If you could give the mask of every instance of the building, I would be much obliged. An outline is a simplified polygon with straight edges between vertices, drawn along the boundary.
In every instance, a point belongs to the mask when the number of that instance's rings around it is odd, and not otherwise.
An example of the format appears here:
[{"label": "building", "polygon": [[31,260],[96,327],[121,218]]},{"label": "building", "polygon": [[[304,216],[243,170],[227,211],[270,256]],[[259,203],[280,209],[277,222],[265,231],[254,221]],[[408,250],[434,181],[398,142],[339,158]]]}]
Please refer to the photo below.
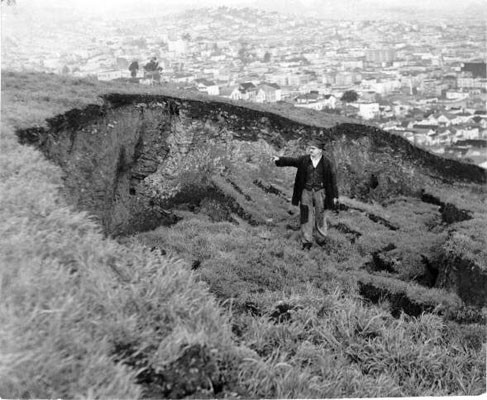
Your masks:
[{"label": "building", "polygon": [[[238,93],[238,86],[236,85],[232,85],[234,86],[221,86],[219,89],[219,95],[226,98],[230,98],[236,100],[238,99],[232,97],[232,93],[233,95],[236,90]],[[235,96],[238,96],[236,93]]]},{"label": "building", "polygon": [[458,77],[457,84],[459,88],[467,89],[468,88],[473,88],[482,89],[486,87],[487,80],[482,78],[474,78],[470,76],[466,75]]},{"label": "building", "polygon": [[265,103],[281,101],[282,96],[282,92],[280,86],[276,84],[268,83],[264,83],[258,86],[258,90],[255,101],[261,103]]},{"label": "building", "polygon": [[329,94],[325,94],[323,100],[325,109],[326,108],[331,109],[335,109],[337,104],[337,98],[333,95]]},{"label": "building", "polygon": [[[442,94],[443,87],[439,81],[435,79],[424,79],[421,84],[420,88],[419,88],[424,96],[440,97]],[[447,88],[445,84],[445,89]]]},{"label": "building", "polygon": [[487,64],[484,62],[466,62],[468,63],[463,63],[461,70],[462,72],[469,73],[471,74],[472,78],[487,78]]},{"label": "building", "polygon": [[[336,100],[334,96],[328,95],[324,96],[316,91],[311,92],[299,95],[294,99],[295,103],[295,107],[302,108],[306,108],[315,110],[320,111],[326,108],[331,108],[332,104],[334,108]],[[329,100],[332,98],[333,96],[333,100]]]},{"label": "building", "polygon": [[197,79],[194,81],[198,90],[198,91],[206,93],[209,95],[218,95],[220,94],[219,87],[215,82],[207,80],[208,79],[200,78],[202,79]]},{"label": "building", "polygon": [[251,82],[244,82],[246,83],[241,83],[231,92],[230,97],[231,99],[236,100],[256,101],[257,94],[259,89]]},{"label": "building", "polygon": [[390,48],[384,48],[380,49],[368,49],[365,53],[366,61],[370,63],[378,64],[387,63],[392,63],[395,59],[396,55],[394,49]]},{"label": "building", "polygon": [[176,40],[168,40],[167,43],[169,52],[171,52],[177,55],[182,55],[187,53],[188,49],[188,44],[189,43],[184,40],[180,39]]},{"label": "building", "polygon": [[360,102],[355,104],[359,105],[358,106],[358,115],[364,119],[368,120],[373,119],[379,116],[380,112],[379,103],[374,102],[368,103],[364,103]]},{"label": "building", "polygon": [[354,74],[350,72],[340,72],[335,75],[335,81],[334,83],[339,86],[352,86],[354,82]]},{"label": "building", "polygon": [[171,77],[171,81],[178,83],[188,83],[193,81],[197,78],[196,77],[194,74],[186,73],[176,73]]}]

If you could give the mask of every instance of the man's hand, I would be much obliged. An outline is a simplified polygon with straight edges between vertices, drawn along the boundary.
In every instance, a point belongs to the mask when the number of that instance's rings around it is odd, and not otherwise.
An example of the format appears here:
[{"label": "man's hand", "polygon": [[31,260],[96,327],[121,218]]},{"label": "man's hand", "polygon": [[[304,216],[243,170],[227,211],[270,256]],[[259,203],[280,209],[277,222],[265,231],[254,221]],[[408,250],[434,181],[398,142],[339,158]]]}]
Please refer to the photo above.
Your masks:
[{"label": "man's hand", "polygon": [[339,207],[339,198],[333,198],[333,209],[335,213],[338,213]]},{"label": "man's hand", "polygon": [[280,157],[278,156],[274,156],[276,155],[272,156],[271,161],[275,162],[278,161]]}]

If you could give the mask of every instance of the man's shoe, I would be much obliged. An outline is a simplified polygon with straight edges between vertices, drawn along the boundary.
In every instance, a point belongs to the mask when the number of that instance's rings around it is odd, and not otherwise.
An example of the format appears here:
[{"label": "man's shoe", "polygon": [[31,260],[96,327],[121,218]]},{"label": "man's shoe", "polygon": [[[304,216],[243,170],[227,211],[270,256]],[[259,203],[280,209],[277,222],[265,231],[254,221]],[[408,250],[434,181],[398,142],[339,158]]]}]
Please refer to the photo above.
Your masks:
[{"label": "man's shoe", "polygon": [[323,237],[321,238],[316,240],[317,244],[322,247],[323,247],[327,244],[328,240],[328,238],[327,237]]},{"label": "man's shoe", "polygon": [[304,250],[310,250],[312,246],[312,244],[310,243],[303,243],[302,248]]}]

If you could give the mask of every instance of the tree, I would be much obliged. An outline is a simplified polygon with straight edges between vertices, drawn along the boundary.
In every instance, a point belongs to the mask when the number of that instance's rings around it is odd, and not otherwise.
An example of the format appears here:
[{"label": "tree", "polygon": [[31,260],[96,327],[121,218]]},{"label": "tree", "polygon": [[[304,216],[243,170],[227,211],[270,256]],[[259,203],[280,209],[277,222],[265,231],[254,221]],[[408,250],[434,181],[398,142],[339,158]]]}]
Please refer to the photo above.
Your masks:
[{"label": "tree", "polygon": [[136,77],[139,67],[138,61],[136,60],[135,60],[129,65],[128,69],[129,69],[131,73],[131,77],[134,78]]},{"label": "tree", "polygon": [[149,72],[153,72],[162,70],[162,69],[159,65],[158,61],[157,61],[156,57],[152,57],[149,63],[147,63],[144,67],[145,71]]},{"label": "tree", "polygon": [[267,51],[264,55],[263,60],[264,63],[266,63],[270,62],[271,58],[271,54],[268,52]]},{"label": "tree", "polygon": [[149,63],[147,63],[144,67],[145,72],[144,75],[145,78],[150,78],[151,80],[159,82],[160,80],[160,72],[162,69],[162,67],[160,67],[156,57],[152,57]]},{"label": "tree", "polygon": [[358,93],[353,90],[349,90],[344,92],[341,98],[341,101],[349,103],[357,101],[358,97]]}]

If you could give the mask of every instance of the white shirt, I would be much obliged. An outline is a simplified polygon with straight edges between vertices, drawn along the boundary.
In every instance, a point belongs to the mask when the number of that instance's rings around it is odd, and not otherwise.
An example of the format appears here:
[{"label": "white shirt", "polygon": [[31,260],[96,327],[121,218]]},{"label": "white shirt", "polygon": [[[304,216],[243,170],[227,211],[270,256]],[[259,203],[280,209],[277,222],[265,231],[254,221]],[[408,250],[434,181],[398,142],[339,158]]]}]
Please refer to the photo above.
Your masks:
[{"label": "white shirt", "polygon": [[322,155],[321,155],[317,158],[310,157],[314,168],[316,168],[318,164],[322,157]]}]

